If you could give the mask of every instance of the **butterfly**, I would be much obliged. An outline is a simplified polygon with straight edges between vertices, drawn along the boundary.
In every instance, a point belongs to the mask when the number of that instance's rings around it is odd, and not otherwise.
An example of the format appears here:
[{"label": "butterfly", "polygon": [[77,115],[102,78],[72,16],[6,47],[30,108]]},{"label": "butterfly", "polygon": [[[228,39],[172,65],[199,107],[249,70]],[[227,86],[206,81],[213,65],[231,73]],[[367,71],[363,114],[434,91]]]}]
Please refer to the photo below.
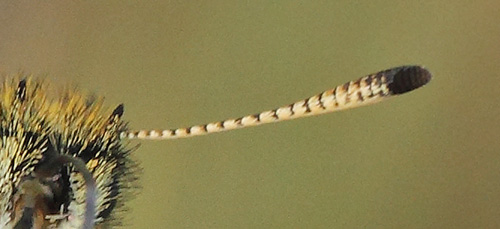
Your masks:
[{"label": "butterfly", "polygon": [[120,214],[123,204],[129,197],[136,184],[138,166],[129,156],[137,147],[131,146],[130,140],[161,140],[190,137],[327,113],[376,103],[394,96],[410,92],[427,84],[432,78],[431,73],[423,67],[411,65],[393,68],[375,73],[341,85],[313,96],[282,107],[238,118],[181,128],[161,130],[131,130],[122,118],[124,111],[123,104],[118,105],[113,111],[107,111],[102,98],[96,98],[75,90],[66,90],[55,95],[50,93],[57,91],[42,80],[38,80],[31,77],[15,77],[4,81],[0,90],[0,228],[87,228],[114,226],[119,223],[124,214]]}]

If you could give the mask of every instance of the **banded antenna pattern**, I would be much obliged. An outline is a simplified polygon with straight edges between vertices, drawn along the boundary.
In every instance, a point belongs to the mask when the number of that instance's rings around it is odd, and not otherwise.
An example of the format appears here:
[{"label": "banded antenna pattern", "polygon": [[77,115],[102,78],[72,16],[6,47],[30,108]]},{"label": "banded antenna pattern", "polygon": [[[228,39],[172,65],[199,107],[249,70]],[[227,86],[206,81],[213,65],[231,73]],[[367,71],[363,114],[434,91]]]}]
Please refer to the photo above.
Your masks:
[{"label": "banded antenna pattern", "polygon": [[136,139],[145,139],[158,140],[183,138],[202,135],[270,123],[316,115],[368,105],[382,101],[393,96],[405,93],[421,87],[429,82],[432,77],[430,72],[422,66],[401,66],[371,74],[354,81],[351,81],[321,93],[294,103],[274,109],[251,115],[244,116],[239,118],[215,122],[183,128],[160,130],[151,130],[125,131],[119,134],[121,138]]}]

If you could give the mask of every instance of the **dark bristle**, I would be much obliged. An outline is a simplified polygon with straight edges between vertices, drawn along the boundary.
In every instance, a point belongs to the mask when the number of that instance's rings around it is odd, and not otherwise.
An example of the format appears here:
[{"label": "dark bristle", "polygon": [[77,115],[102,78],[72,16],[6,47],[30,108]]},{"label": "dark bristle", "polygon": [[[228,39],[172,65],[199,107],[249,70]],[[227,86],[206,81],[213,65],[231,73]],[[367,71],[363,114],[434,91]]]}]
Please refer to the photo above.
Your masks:
[{"label": "dark bristle", "polygon": [[426,69],[420,66],[402,66],[404,67],[395,68],[390,70],[386,72],[386,76],[388,81],[388,87],[390,91],[394,94],[402,94],[413,90],[421,87],[426,84],[431,80],[432,76],[430,72]]},{"label": "dark bristle", "polygon": [[24,79],[20,80],[18,86],[16,94],[17,98],[21,101],[24,101],[26,97],[26,81],[27,80]]},{"label": "dark bristle", "polygon": [[114,110],[112,113],[111,117],[118,116],[120,119],[123,114],[124,110],[124,106],[123,104],[119,104]]}]

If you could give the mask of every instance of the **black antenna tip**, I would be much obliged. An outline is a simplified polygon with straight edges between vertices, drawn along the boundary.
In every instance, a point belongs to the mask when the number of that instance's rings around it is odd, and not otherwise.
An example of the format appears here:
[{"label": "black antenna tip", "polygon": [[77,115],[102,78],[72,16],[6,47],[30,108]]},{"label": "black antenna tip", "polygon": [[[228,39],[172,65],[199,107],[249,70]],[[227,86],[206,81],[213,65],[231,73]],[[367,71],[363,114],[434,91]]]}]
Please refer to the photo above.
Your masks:
[{"label": "black antenna tip", "polygon": [[388,85],[389,90],[394,94],[402,94],[413,90],[421,87],[426,84],[431,80],[432,76],[428,70],[423,67],[419,66],[403,66],[396,68],[392,69],[387,73]]}]

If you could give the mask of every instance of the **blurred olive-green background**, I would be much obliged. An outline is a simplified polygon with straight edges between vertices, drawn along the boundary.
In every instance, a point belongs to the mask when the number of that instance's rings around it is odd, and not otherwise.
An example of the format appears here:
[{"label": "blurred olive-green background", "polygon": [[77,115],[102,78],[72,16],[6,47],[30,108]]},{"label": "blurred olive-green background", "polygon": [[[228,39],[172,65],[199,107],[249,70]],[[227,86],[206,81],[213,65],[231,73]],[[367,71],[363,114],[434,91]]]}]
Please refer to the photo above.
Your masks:
[{"label": "blurred olive-green background", "polygon": [[500,76],[500,3],[496,1],[451,1],[164,1],[77,1],[1,1],[0,6],[0,70],[1,74],[31,73],[50,80],[55,85],[72,84],[105,97],[110,109],[120,103],[125,103],[125,119],[129,120],[131,128],[174,128],[245,115],[287,104],[373,72],[405,64],[422,64],[430,69],[434,77],[429,85],[416,91],[377,105],[332,114],[201,137],[171,141],[137,142],[142,146],[133,154],[143,169],[140,182],[143,187],[132,201],[126,202],[129,209],[124,215],[125,228],[318,228],[500,228]]}]

